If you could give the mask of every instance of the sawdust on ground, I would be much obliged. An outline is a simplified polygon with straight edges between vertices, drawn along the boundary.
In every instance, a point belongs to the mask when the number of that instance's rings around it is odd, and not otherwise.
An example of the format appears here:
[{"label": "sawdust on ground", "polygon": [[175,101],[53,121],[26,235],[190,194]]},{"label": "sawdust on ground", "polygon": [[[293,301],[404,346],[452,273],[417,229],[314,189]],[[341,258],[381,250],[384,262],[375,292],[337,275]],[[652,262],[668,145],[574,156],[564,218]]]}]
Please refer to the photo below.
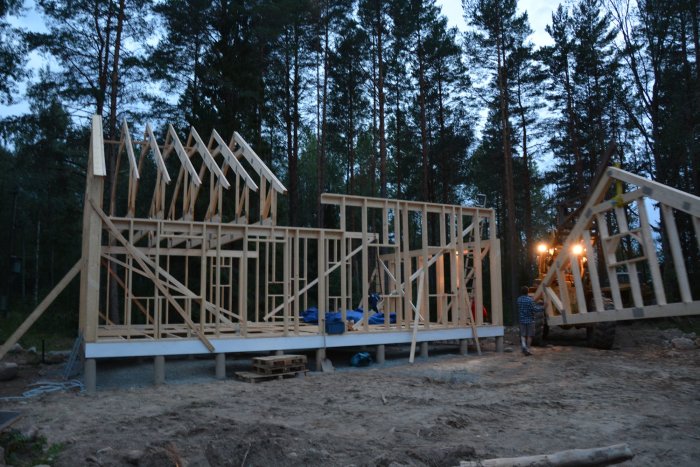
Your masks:
[{"label": "sawdust on ground", "polygon": [[18,410],[24,414],[14,427],[24,431],[34,426],[50,442],[64,445],[54,465],[132,465],[245,466],[299,465],[308,466],[390,465],[441,466],[458,465],[460,460],[518,456],[628,443],[636,457],[625,466],[700,466],[700,349],[678,351],[668,345],[673,333],[635,325],[618,327],[617,349],[608,352],[584,347],[580,335],[536,349],[533,357],[526,357],[517,352],[495,353],[492,342],[485,342],[483,356],[448,353],[407,365],[404,350],[386,364],[357,369],[340,368],[334,373],[309,372],[308,376],[250,384],[229,377],[225,380],[170,381],[161,387],[131,385],[101,389],[93,396],[80,393],[57,393],[22,401],[2,401],[3,410]]}]

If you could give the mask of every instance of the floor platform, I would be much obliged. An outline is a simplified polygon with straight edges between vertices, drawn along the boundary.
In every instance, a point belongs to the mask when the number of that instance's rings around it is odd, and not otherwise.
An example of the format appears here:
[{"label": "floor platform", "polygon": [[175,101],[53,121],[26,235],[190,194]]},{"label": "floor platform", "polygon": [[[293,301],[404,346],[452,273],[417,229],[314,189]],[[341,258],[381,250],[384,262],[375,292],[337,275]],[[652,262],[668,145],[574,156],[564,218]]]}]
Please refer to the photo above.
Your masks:
[{"label": "floor platform", "polygon": [[[215,350],[211,353],[200,340],[193,338],[150,340],[124,339],[85,344],[85,358],[92,359],[123,357],[138,357],[206,354],[304,350],[372,345],[399,344],[412,343],[413,332],[409,330],[387,330],[383,328],[377,331],[359,333],[349,332],[337,335],[312,335],[238,338],[234,337],[220,338],[209,338]],[[450,340],[473,339],[472,329],[468,327],[460,328],[439,328],[432,325],[430,329],[419,329],[415,341],[419,343]],[[504,333],[504,326],[483,325],[477,327],[477,338],[503,337]]]}]

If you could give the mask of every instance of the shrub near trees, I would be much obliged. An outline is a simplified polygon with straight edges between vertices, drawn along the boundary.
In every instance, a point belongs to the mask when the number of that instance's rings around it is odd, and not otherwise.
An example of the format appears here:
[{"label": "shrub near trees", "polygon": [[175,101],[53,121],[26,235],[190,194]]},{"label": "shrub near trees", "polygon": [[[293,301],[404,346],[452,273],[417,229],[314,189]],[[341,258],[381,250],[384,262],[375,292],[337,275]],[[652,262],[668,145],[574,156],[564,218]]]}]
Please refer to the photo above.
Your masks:
[{"label": "shrub near trees", "polygon": [[[85,0],[36,2],[49,32],[24,33],[11,26],[9,15],[23,15],[19,1],[0,0],[0,99],[3,104],[24,99],[31,105],[28,116],[4,116],[1,127],[0,169],[0,249],[3,286],[0,295],[9,298],[11,307],[28,307],[71,266],[78,256],[88,114],[103,114],[107,136],[115,138],[122,117],[137,125],[171,122],[184,135],[190,123],[206,134],[213,128],[226,135],[239,130],[290,189],[279,211],[282,221],[303,226],[325,225],[318,196],[325,191],[471,205],[481,193],[498,214],[498,234],[504,241],[504,278],[507,308],[514,298],[517,285],[532,279],[532,243],[556,222],[552,207],[587,190],[608,143],[618,143],[614,159],[628,169],[697,195],[700,189],[700,89],[698,5],[695,1],[574,0],[555,9],[547,28],[553,45],[537,48],[530,41],[529,19],[514,0],[463,0],[467,32],[451,29],[434,0],[227,0],[215,3],[198,0]],[[20,85],[31,72],[27,60],[27,50],[41,51],[49,62],[22,93]],[[683,242],[695,242],[691,220],[678,216]],[[687,258],[691,277],[698,278],[699,258]],[[109,155],[110,177],[115,169],[114,156]]]}]

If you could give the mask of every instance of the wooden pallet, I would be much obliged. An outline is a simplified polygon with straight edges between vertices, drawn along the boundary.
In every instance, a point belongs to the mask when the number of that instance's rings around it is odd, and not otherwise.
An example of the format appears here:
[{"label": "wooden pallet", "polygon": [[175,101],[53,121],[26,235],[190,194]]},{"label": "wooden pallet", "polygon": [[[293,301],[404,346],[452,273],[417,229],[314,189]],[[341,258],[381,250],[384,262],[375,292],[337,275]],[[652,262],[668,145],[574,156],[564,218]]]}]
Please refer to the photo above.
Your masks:
[{"label": "wooden pallet", "polygon": [[305,365],[307,364],[307,357],[304,355],[281,355],[277,356],[273,356],[253,357],[253,366],[260,368],[268,368],[285,367]]},{"label": "wooden pallet", "polygon": [[303,371],[306,371],[306,365],[303,364],[299,365],[279,366],[273,367],[260,366],[256,364],[253,365],[256,373],[266,375],[273,375],[291,373],[295,373]]},{"label": "wooden pallet", "polygon": [[302,371],[290,372],[286,373],[272,374],[264,374],[252,372],[245,371],[237,372],[235,374],[237,378],[245,382],[254,383],[272,380],[275,379],[282,379],[286,378],[295,377],[301,374],[307,375],[307,369]]}]

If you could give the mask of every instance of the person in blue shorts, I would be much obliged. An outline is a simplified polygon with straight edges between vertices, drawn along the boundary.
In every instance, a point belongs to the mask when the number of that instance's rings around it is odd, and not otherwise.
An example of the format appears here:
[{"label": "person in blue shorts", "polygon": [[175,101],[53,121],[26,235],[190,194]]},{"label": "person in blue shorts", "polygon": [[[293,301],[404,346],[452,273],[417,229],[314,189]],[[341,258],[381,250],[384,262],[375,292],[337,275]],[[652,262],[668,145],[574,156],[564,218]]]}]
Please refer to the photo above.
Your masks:
[{"label": "person in blue shorts", "polygon": [[528,356],[532,355],[530,348],[533,337],[535,333],[535,313],[542,312],[543,310],[541,306],[536,305],[534,301],[529,295],[529,289],[526,285],[521,288],[521,294],[517,299],[521,346],[521,350],[524,355]]}]

